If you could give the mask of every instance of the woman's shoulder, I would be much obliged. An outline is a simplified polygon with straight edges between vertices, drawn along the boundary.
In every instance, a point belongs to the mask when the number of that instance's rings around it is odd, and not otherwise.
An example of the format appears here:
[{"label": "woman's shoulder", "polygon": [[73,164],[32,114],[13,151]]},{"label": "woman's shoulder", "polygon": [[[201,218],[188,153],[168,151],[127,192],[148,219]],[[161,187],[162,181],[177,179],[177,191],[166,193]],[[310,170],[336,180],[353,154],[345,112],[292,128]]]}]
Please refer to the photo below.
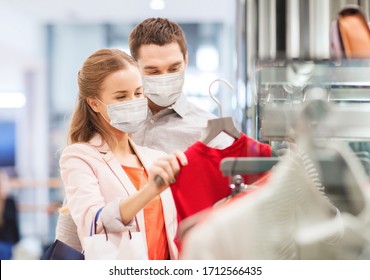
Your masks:
[{"label": "woman's shoulder", "polygon": [[73,153],[80,152],[94,153],[99,151],[98,150],[97,147],[94,146],[87,142],[81,142],[77,143],[74,143],[69,145],[64,148],[62,154],[70,153],[73,152]]},{"label": "woman's shoulder", "polygon": [[78,153],[79,152],[83,153],[85,152],[94,154],[95,153],[102,153],[100,152],[106,153],[110,150],[107,144],[100,136],[96,134],[89,141],[85,142],[77,142],[69,145],[65,147],[64,148],[62,153],[76,152]]},{"label": "woman's shoulder", "polygon": [[82,159],[86,161],[95,160],[101,161],[103,156],[104,156],[110,151],[105,148],[106,147],[92,145],[91,143],[86,142],[82,143],[76,143],[66,146],[63,150],[60,157],[61,161],[63,161],[69,159],[73,159],[77,158]]}]

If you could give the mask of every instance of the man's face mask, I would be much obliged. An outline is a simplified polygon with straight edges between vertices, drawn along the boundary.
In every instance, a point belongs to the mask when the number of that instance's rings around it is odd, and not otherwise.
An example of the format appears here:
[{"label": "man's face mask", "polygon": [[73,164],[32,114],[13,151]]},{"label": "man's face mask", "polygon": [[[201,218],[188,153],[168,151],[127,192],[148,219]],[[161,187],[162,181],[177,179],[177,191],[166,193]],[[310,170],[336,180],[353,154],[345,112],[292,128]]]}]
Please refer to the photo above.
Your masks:
[{"label": "man's face mask", "polygon": [[184,71],[174,73],[161,75],[147,76],[143,76],[143,81],[144,95],[150,99],[154,103],[162,107],[167,107],[175,103],[178,99],[181,96],[184,82]]},{"label": "man's face mask", "polygon": [[[107,105],[98,99],[99,101],[107,107],[107,113],[110,119],[110,125],[121,131],[128,133],[133,133],[139,130],[143,126],[145,121],[147,117],[148,107],[147,98],[140,99],[124,102],[115,103]],[[101,116],[105,119],[103,115]]]}]

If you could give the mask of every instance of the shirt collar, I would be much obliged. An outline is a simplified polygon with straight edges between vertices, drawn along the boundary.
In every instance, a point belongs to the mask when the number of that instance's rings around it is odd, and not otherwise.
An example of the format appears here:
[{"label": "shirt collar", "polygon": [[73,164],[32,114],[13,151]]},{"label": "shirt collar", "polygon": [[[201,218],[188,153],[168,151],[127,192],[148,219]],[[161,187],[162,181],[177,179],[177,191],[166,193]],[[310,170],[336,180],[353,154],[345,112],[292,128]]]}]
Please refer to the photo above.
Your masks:
[{"label": "shirt collar", "polygon": [[186,114],[188,106],[188,102],[184,94],[181,94],[181,95],[178,99],[172,106],[168,107],[168,109],[173,109],[179,116],[183,118]]}]

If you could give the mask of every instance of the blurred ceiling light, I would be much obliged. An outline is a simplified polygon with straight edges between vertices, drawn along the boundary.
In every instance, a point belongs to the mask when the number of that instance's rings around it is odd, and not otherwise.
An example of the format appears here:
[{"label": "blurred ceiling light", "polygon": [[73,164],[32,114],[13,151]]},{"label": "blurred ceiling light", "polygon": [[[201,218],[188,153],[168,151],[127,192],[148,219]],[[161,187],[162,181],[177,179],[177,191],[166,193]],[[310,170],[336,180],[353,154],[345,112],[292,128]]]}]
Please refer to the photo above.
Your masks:
[{"label": "blurred ceiling light", "polygon": [[26,101],[26,98],[23,93],[19,92],[0,92],[0,108],[21,108],[25,105]]},{"label": "blurred ceiling light", "polygon": [[165,0],[151,0],[150,4],[150,8],[153,10],[162,10],[164,9],[166,5]]},{"label": "blurred ceiling light", "polygon": [[215,71],[218,69],[219,65],[219,55],[218,51],[214,46],[210,45],[204,45],[200,47],[199,48],[196,53],[196,64],[199,69],[203,71]]}]

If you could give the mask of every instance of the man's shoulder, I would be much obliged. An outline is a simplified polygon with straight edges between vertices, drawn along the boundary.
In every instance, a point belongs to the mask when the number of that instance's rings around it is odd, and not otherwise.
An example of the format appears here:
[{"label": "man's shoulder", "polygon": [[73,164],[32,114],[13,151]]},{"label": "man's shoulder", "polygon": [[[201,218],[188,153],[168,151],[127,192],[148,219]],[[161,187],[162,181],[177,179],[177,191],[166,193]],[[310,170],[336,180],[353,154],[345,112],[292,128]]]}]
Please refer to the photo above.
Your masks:
[{"label": "man's shoulder", "polygon": [[212,119],[218,117],[213,114],[205,110],[196,104],[192,102],[188,101],[188,108],[187,113],[186,115],[200,118],[205,119]]},{"label": "man's shoulder", "polygon": [[166,155],[166,152],[156,149],[147,146],[143,146],[141,145],[135,144],[136,148],[139,152],[139,153],[148,155],[154,157],[158,157]]}]

